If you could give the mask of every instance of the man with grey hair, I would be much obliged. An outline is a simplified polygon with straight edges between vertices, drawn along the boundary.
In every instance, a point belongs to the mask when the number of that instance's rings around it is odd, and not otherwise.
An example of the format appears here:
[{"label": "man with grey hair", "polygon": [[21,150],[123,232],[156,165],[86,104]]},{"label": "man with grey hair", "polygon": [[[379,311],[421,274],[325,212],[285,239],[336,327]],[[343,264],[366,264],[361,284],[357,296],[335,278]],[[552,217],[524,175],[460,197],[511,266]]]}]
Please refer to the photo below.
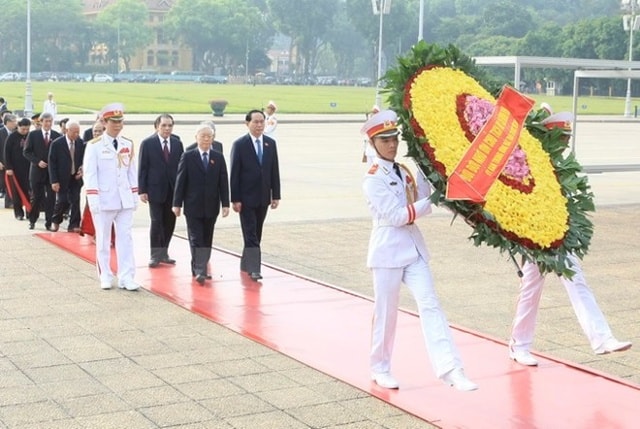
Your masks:
[{"label": "man with grey hair", "polygon": [[229,198],[229,187],[227,167],[223,154],[211,149],[211,144],[213,140],[213,129],[205,124],[200,124],[196,129],[195,137],[196,141],[196,148],[185,152],[179,162],[173,202],[173,211],[176,217],[180,216],[184,205],[191,255],[191,272],[197,283],[201,285],[213,277],[208,270],[215,224],[221,210],[223,218],[228,216],[230,203]]},{"label": "man with grey hair", "polygon": [[2,122],[4,126],[0,130],[0,197],[4,197],[4,208],[12,208],[12,201],[8,196],[5,187],[5,170],[6,172],[4,157],[5,143],[9,135],[14,131],[17,126],[17,117],[13,114],[5,111],[2,115]]},{"label": "man with grey hair", "polygon": [[[211,145],[211,149],[218,152],[223,153],[223,143],[214,139]],[[199,125],[209,126],[213,132],[213,138],[215,139],[216,131],[216,127],[214,121],[203,121]],[[185,151],[197,148],[197,142],[194,143],[186,147]]]},{"label": "man with grey hair", "polygon": [[56,195],[51,188],[51,182],[49,181],[48,166],[49,149],[51,142],[60,137],[60,133],[52,129],[53,121],[53,115],[47,112],[40,115],[41,129],[34,130],[29,133],[26,145],[23,152],[24,156],[29,160],[31,164],[29,174],[29,179],[32,193],[31,202],[32,209],[29,215],[29,229],[34,229],[36,222],[39,218],[41,207],[44,207],[45,217],[45,226],[47,230],[51,230],[53,211]]},{"label": "man with grey hair", "polygon": [[80,131],[80,123],[75,120],[69,120],[66,124],[66,134],[58,138],[51,143],[48,160],[48,168],[51,185],[51,189],[57,194],[52,219],[52,231],[58,231],[64,215],[70,209],[68,232],[80,232],[80,193],[83,182],[82,164],[85,146],[79,137]]}]

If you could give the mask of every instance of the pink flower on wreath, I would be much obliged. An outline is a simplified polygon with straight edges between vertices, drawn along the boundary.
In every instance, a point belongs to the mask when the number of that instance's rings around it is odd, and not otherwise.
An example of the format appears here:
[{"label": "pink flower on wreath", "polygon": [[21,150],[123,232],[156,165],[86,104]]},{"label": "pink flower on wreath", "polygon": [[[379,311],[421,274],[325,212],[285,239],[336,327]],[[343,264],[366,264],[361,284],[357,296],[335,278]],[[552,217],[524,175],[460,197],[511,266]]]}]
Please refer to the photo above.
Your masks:
[{"label": "pink flower on wreath", "polygon": [[467,122],[469,129],[474,136],[478,134],[493,112],[495,106],[491,102],[484,100],[470,94],[466,99],[466,103],[464,111],[464,116]]},{"label": "pink flower on wreath", "polygon": [[[493,112],[495,107],[493,103],[479,98],[472,95],[467,96],[464,111],[464,116],[470,131],[475,136],[477,135],[488,120]],[[526,160],[526,153],[517,145],[507,162],[502,173],[507,176],[522,181],[529,176],[530,170]]]}]

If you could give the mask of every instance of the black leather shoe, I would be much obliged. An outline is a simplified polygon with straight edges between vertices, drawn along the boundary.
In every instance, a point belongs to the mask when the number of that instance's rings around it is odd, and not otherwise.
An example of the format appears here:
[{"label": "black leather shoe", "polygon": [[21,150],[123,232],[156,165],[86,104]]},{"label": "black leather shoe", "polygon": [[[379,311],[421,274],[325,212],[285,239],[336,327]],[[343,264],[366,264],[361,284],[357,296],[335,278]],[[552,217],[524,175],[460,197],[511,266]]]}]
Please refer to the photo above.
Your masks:
[{"label": "black leather shoe", "polygon": [[59,229],[59,224],[55,223],[53,223],[48,229],[50,230],[48,231],[57,232]]},{"label": "black leather shoe", "polygon": [[34,223],[30,223],[29,225],[29,229],[32,230],[35,228],[35,224]]},{"label": "black leather shoe", "polygon": [[159,266],[160,262],[158,259],[153,259],[153,258],[149,260],[148,266],[151,268],[155,268]]},{"label": "black leather shoe", "polygon": [[204,285],[206,277],[207,276],[203,275],[200,274],[196,276],[196,283],[197,281],[200,285]]},{"label": "black leather shoe", "polygon": [[163,258],[159,261],[165,264],[175,265],[176,264],[176,260],[168,257],[164,257],[166,258]]},{"label": "black leather shoe", "polygon": [[207,280],[211,280],[212,278],[213,277],[209,274],[206,274],[205,277]]},{"label": "black leather shoe", "polygon": [[251,279],[256,281],[261,279],[263,278],[259,272],[253,272],[249,274]]}]

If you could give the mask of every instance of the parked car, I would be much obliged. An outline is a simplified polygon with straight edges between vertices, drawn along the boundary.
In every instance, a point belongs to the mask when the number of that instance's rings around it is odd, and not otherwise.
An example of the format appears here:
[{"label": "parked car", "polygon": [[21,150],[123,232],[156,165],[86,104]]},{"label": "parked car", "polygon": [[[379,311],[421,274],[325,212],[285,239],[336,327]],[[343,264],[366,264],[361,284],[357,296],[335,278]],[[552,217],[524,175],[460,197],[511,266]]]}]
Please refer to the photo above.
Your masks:
[{"label": "parked car", "polygon": [[200,83],[226,84],[228,82],[228,78],[226,76],[216,75],[203,75],[198,77],[196,81]]},{"label": "parked car", "polygon": [[90,81],[102,83],[107,82],[112,82],[114,81],[113,77],[107,74],[98,73],[91,76],[86,80],[90,82],[92,82]]},{"label": "parked car", "polygon": [[131,82],[146,83],[157,83],[158,79],[154,76],[149,74],[138,74],[133,76],[127,81]]},{"label": "parked car", "polygon": [[12,72],[8,72],[1,75],[0,76],[0,81],[14,81],[19,80],[20,77],[18,73]]}]

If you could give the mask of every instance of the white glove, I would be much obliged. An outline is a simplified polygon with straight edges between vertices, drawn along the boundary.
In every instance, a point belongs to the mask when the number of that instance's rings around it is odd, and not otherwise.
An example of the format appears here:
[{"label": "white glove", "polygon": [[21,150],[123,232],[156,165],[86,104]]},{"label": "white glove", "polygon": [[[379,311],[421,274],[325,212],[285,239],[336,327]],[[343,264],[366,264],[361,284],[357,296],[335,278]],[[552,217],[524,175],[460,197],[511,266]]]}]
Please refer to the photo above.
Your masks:
[{"label": "white glove", "polygon": [[87,197],[89,208],[92,214],[98,214],[100,211],[99,197],[96,195],[90,195],[92,196],[87,196]]},{"label": "white glove", "polygon": [[431,186],[430,182],[426,179],[424,175],[420,169],[418,169],[415,174],[417,185],[418,199],[428,198],[431,194]]}]

